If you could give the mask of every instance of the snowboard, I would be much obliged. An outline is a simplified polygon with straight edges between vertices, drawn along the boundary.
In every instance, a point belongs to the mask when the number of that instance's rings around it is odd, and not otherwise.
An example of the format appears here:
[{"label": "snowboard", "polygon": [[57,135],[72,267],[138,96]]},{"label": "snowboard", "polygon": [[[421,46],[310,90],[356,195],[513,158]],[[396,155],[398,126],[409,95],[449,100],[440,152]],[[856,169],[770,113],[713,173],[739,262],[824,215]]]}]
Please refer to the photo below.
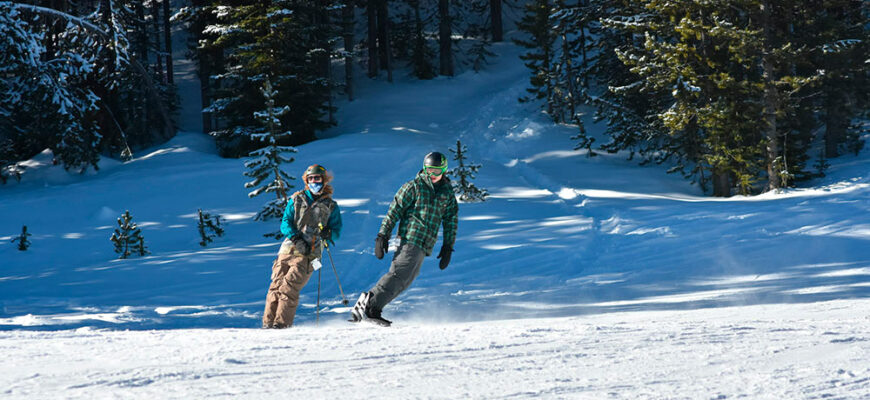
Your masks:
[{"label": "snowboard", "polygon": [[391,326],[392,322],[381,318],[372,318],[366,317],[361,320],[352,319],[348,320],[348,321],[352,323],[356,323],[363,322],[363,321],[377,325],[383,327],[387,327]]}]

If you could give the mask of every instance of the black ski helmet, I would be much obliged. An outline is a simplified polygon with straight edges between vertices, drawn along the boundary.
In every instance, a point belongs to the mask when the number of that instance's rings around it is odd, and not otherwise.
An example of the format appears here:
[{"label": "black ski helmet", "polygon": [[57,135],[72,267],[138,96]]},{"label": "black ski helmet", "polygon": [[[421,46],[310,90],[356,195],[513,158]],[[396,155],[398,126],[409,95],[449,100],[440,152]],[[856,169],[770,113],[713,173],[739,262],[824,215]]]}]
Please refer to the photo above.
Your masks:
[{"label": "black ski helmet", "polygon": [[445,169],[447,168],[447,160],[445,156],[439,152],[430,152],[425,156],[424,161],[424,167],[435,167]]}]

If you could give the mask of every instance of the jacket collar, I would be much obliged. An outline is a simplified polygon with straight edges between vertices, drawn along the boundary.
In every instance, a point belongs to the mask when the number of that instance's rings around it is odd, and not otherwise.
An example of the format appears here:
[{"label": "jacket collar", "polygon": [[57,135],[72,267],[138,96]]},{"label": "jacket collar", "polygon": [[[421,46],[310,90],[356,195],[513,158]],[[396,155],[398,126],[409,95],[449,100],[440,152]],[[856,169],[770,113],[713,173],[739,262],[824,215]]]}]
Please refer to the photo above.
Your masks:
[{"label": "jacket collar", "polygon": [[423,169],[419,172],[416,178],[422,180],[430,189],[437,190],[439,186],[445,185],[449,185],[449,180],[446,175],[442,177],[438,184],[433,184],[427,173]]}]

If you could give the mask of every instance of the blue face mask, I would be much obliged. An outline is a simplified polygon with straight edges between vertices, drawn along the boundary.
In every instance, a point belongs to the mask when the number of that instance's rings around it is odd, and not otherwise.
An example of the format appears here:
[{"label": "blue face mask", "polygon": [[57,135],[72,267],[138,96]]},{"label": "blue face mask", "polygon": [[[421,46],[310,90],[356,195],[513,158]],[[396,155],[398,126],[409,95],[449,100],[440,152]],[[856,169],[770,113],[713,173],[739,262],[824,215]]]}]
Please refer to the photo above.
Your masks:
[{"label": "blue face mask", "polygon": [[308,184],[309,190],[310,190],[312,194],[319,194],[323,187],[323,183],[311,182]]}]

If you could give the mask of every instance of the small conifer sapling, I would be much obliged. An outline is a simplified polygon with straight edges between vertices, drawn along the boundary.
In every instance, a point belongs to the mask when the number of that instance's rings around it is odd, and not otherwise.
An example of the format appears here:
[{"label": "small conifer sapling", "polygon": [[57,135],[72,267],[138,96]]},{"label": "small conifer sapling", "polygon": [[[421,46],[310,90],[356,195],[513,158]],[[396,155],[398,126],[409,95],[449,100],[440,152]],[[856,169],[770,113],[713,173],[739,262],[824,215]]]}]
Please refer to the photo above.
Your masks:
[{"label": "small conifer sapling", "polygon": [[467,146],[463,145],[457,139],[456,149],[449,149],[454,155],[454,160],[458,161],[458,166],[454,168],[450,171],[450,176],[454,178],[452,182],[454,192],[460,196],[460,200],[466,202],[484,202],[489,194],[487,190],[476,187],[472,181],[482,165],[478,164],[470,164],[466,162]]},{"label": "small conifer sapling", "polygon": [[110,239],[114,245],[114,251],[119,254],[119,259],[126,259],[135,252],[138,256],[143,256],[150,253],[145,245],[144,238],[139,228],[133,221],[129,211],[126,211],[117,221],[119,226],[114,231]]},{"label": "small conifer sapling", "polygon": [[27,250],[31,243],[28,239],[29,236],[33,236],[27,232],[27,228],[26,225],[22,227],[22,233],[17,237],[12,240],[12,244],[18,242],[18,250],[23,251]]},{"label": "small conifer sapling", "polygon": [[224,229],[222,228],[220,215],[213,216],[209,213],[203,212],[200,208],[198,211],[198,230],[201,238],[200,245],[206,247],[208,243],[212,242],[215,236],[222,237],[224,233]]}]

